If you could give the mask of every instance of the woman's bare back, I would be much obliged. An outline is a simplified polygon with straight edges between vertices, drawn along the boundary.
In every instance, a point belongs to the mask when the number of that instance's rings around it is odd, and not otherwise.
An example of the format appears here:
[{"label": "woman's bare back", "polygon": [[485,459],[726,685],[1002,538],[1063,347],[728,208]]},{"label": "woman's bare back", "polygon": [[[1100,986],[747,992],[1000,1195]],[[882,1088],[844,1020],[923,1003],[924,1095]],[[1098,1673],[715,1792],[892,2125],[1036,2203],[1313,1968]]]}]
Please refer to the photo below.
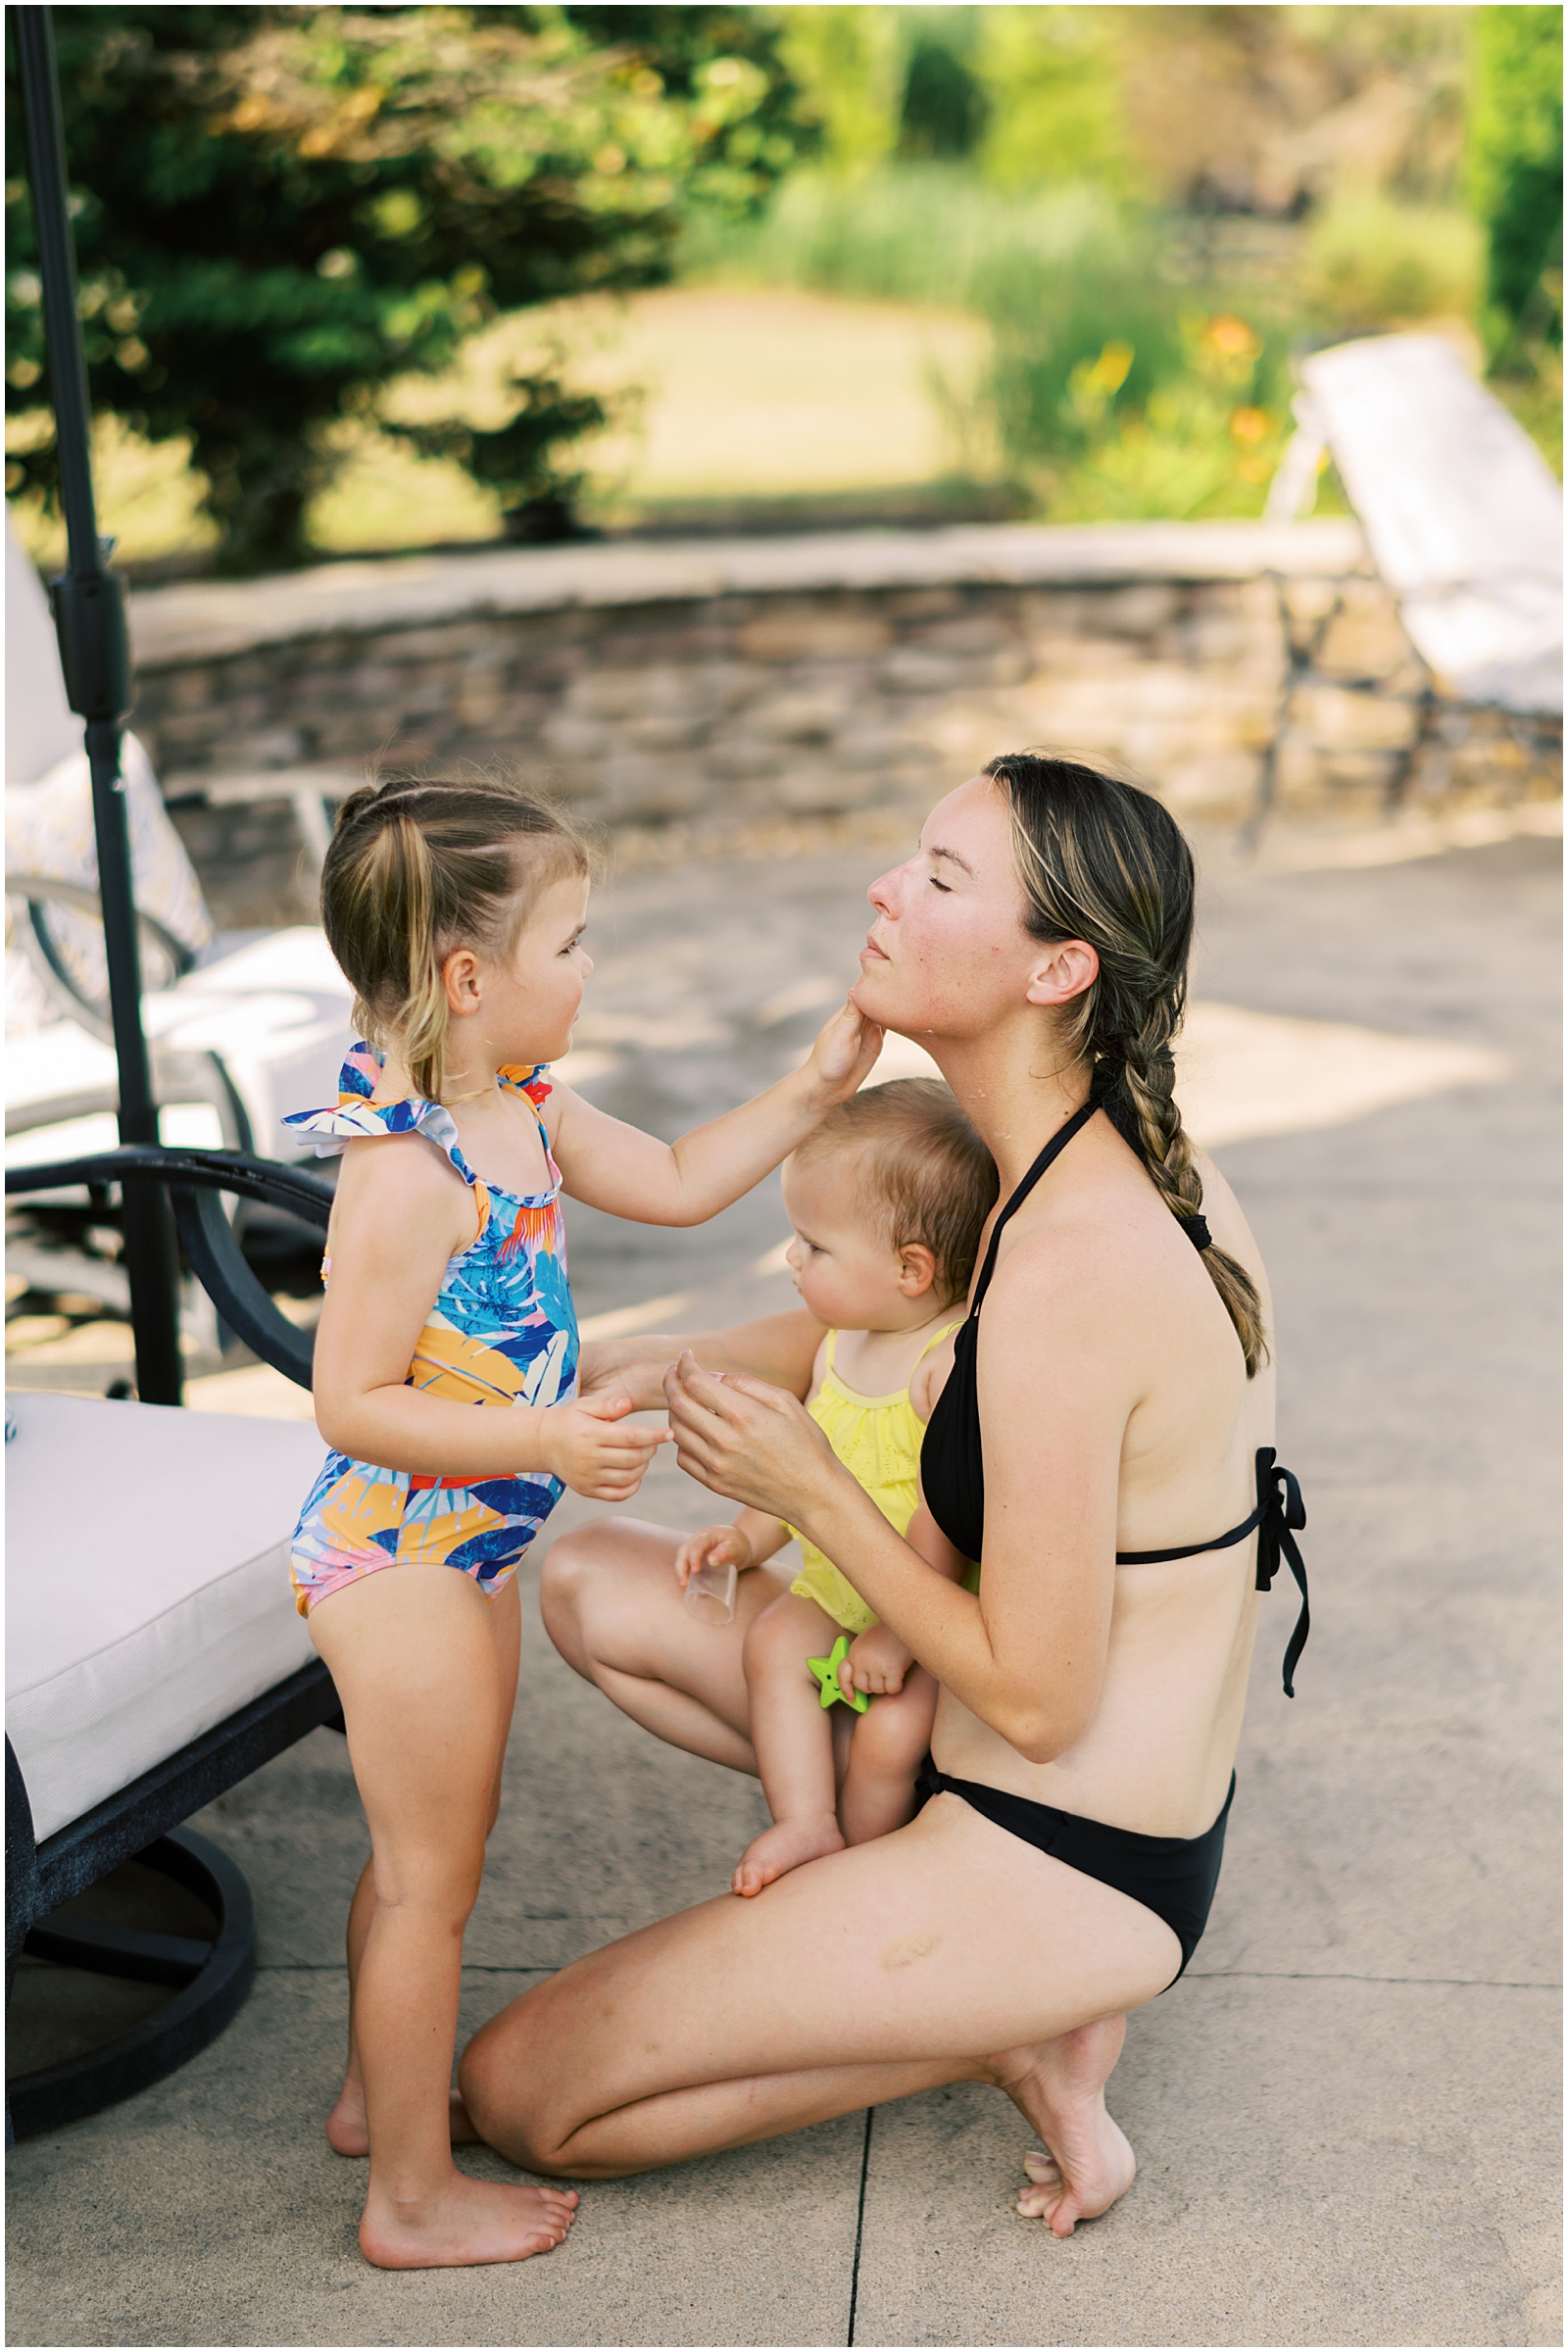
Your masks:
[{"label": "woman's bare back", "polygon": [[[1100,1704],[1084,1735],[1050,1763],[1033,1763],[945,1690],[932,1740],[939,1770],[1103,1823],[1151,1835],[1189,1838],[1206,1831],[1224,1802],[1239,1738],[1257,1614],[1254,1543],[1160,1564],[1117,1567]],[[1136,1344],[1145,1363],[1143,1390],[1127,1421],[1117,1481],[1117,1550],[1157,1549],[1200,1541],[1240,1524],[1254,1507],[1254,1453],[1274,1439],[1274,1375],[1267,1365],[1249,1381],[1233,1327],[1198,1259],[1106,1121],[1084,1130],[1004,1237],[991,1293],[998,1302],[1043,1221],[1083,1218],[1086,1246],[1136,1253],[1145,1320],[1141,1334],[1109,1333],[1110,1345]],[[1215,1243],[1248,1268],[1269,1312],[1266,1279],[1255,1243],[1227,1183],[1207,1161],[1202,1163],[1205,1212]],[[985,1313],[979,1339],[982,1381],[987,1373]]]}]

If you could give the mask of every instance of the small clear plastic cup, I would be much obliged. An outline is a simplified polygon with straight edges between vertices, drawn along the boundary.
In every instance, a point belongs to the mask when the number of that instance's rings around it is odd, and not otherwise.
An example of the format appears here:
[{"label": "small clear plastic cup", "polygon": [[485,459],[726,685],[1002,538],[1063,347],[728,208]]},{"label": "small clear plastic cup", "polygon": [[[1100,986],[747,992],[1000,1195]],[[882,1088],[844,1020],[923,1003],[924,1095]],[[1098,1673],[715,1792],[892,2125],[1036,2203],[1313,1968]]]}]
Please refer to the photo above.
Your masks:
[{"label": "small clear plastic cup", "polygon": [[688,1609],[703,1621],[715,1626],[725,1625],[732,1621],[739,1573],[734,1564],[723,1566],[710,1561],[698,1568],[688,1580],[685,1590],[685,1602]]}]

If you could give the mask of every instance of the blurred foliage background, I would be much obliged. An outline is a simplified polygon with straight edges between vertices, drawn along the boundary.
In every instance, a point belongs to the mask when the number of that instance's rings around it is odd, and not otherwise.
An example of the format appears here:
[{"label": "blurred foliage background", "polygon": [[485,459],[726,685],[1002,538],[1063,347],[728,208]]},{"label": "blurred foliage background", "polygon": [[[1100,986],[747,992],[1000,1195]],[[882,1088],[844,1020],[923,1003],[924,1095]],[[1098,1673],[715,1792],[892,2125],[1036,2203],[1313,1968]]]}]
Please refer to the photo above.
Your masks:
[{"label": "blurred foliage background", "polygon": [[[1321,341],[1420,322],[1457,340],[1561,466],[1561,9],[1544,6],[1199,7],[76,7],[56,14],[106,512],[131,554],[255,569],[331,550],[495,536],[541,540],[599,525],[682,527],[1010,513],[1071,517],[1257,514],[1290,427],[1293,354]],[[13,112],[8,208],[8,494],[35,552],[50,553],[52,456],[21,127]]]}]

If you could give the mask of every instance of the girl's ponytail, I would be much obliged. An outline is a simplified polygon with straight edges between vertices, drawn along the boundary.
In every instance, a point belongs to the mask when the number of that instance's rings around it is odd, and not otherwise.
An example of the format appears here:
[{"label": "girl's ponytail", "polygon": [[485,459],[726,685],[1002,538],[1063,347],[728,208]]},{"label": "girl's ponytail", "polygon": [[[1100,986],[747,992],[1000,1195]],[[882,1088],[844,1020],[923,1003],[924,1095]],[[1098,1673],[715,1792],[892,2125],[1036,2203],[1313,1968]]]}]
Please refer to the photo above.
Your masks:
[{"label": "girl's ponytail", "polygon": [[439,1102],[444,1084],[444,1056],[449,1011],[435,933],[435,897],[431,854],[419,827],[406,810],[395,813],[381,837],[387,857],[397,867],[407,972],[405,1006],[399,1028],[399,1054],[418,1096]]}]

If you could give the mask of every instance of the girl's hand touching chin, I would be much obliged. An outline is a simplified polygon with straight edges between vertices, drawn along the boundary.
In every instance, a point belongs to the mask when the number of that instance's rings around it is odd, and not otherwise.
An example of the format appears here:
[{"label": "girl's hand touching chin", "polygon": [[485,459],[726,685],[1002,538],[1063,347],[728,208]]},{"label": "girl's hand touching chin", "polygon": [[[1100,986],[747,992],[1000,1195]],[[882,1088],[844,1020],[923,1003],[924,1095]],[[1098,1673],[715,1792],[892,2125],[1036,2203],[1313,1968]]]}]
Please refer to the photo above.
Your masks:
[{"label": "girl's hand touching chin", "polygon": [[850,998],[828,1021],[816,1038],[805,1068],[811,1085],[811,1107],[822,1112],[853,1096],[869,1075],[883,1045],[883,1030],[861,1013]]}]

